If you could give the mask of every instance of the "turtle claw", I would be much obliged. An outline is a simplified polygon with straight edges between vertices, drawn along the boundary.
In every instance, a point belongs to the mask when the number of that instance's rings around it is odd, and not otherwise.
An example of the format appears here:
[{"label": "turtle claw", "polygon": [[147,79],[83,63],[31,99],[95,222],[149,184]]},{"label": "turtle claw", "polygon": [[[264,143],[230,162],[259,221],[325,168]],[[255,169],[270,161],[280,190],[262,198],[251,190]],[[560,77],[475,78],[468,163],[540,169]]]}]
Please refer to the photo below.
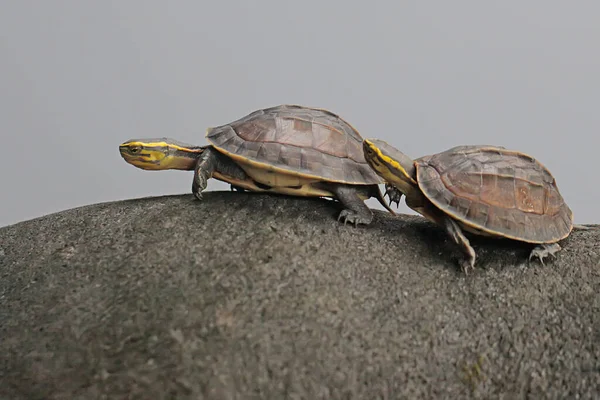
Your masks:
[{"label": "turtle claw", "polygon": [[552,258],[556,258],[556,253],[562,249],[558,243],[553,243],[551,244],[543,244],[535,247],[531,252],[529,256],[529,262],[535,257],[537,257],[542,265],[545,265],[544,258],[551,256]]},{"label": "turtle claw", "polygon": [[475,269],[475,265],[474,267],[475,261],[475,257],[471,258],[464,258],[459,261],[459,263],[464,274],[467,276],[469,275],[469,271],[474,271]]},{"label": "turtle claw", "polygon": [[212,178],[213,174],[219,165],[219,160],[217,157],[216,151],[210,148],[206,148],[201,155],[194,169],[194,174],[192,186],[192,192],[198,200],[202,200],[203,197],[201,193],[203,191],[207,188],[208,179]]},{"label": "turtle claw", "polygon": [[387,195],[389,199],[389,203],[390,207],[393,203],[396,203],[396,207],[398,207],[402,196],[402,194],[397,188],[390,184],[386,183],[385,185],[386,191],[385,189],[384,197]]},{"label": "turtle claw", "polygon": [[197,199],[199,200],[203,200],[202,192],[207,186],[207,179],[199,173],[196,176],[192,185],[192,192]]},{"label": "turtle claw", "polygon": [[463,255],[458,262],[460,266],[463,273],[467,276],[469,275],[470,271],[475,271],[476,254],[473,248],[468,244],[462,243],[463,250]]},{"label": "turtle claw", "polygon": [[340,212],[337,219],[338,221],[343,220],[345,227],[349,223],[354,225],[356,228],[360,224],[368,224],[372,221],[372,217],[363,216],[356,212],[348,209],[345,209]]}]

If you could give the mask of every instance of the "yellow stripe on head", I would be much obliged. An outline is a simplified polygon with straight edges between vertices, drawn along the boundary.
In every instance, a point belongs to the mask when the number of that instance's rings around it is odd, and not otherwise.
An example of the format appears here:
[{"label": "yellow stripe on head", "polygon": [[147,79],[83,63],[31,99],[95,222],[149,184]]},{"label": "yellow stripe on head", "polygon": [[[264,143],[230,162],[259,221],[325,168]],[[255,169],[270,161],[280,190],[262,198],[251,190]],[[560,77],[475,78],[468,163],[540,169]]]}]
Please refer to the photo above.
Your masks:
[{"label": "yellow stripe on head", "polygon": [[363,151],[366,160],[374,171],[388,183],[391,184],[407,196],[413,196],[418,186],[415,177],[415,168],[413,160],[392,146],[381,140],[371,139],[365,139],[363,142]]},{"label": "yellow stripe on head", "polygon": [[160,139],[137,139],[126,141],[119,146],[120,153],[124,160],[130,164],[142,169],[149,170],[163,170],[168,169],[193,170],[198,156],[203,152],[204,148],[185,144],[168,138],[162,138]]}]

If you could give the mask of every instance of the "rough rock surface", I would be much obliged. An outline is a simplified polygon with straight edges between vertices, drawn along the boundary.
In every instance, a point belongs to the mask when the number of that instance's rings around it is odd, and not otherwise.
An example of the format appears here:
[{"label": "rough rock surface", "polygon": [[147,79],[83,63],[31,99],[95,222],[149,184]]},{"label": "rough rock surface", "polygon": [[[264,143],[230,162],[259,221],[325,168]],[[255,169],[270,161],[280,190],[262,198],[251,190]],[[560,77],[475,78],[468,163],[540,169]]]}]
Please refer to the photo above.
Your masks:
[{"label": "rough rock surface", "polygon": [[21,399],[171,398],[186,399],[256,399],[529,398],[592,398],[600,392],[600,230],[576,231],[562,243],[563,250],[544,266],[527,260],[529,246],[490,240],[473,241],[479,256],[476,273],[465,277],[457,267],[454,247],[441,230],[417,216],[394,216],[378,210],[371,226],[355,228],[337,222],[337,202],[231,192],[209,192],[202,203],[187,195],[140,199],[87,206],[0,228],[0,398]]}]

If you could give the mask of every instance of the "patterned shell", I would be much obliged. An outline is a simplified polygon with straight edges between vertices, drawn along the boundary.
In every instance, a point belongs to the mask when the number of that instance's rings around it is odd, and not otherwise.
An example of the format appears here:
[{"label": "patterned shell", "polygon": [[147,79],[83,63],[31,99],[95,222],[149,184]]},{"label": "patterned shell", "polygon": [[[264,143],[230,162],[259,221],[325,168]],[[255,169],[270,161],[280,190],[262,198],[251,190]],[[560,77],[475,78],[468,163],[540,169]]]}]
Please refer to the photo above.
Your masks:
[{"label": "patterned shell", "polygon": [[240,119],[225,125],[209,129],[206,137],[213,146],[238,161],[255,163],[267,169],[328,181],[362,185],[383,183],[382,179],[370,168],[365,159],[362,147],[363,138],[350,124],[337,115],[325,110],[294,105],[281,105],[256,111]]},{"label": "patterned shell", "polygon": [[528,155],[495,146],[458,146],[441,153],[420,158],[415,161],[419,186],[427,198],[439,208],[465,225],[481,231],[531,243],[547,243],[565,238],[571,231],[573,223],[573,214],[559,192],[555,180],[549,171],[540,163]]}]

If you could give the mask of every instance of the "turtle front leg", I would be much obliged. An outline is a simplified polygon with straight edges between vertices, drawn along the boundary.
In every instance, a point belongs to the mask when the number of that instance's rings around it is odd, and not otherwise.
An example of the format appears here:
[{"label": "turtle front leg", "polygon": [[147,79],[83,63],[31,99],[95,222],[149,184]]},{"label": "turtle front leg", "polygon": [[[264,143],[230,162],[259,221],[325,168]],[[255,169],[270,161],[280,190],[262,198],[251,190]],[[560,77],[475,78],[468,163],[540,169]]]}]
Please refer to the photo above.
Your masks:
[{"label": "turtle front leg", "polygon": [[386,191],[385,189],[384,197],[387,195],[389,199],[389,203],[390,207],[395,202],[398,208],[399,204],[399,203],[402,197],[403,193],[394,186],[386,182],[385,187]]},{"label": "turtle front leg", "polygon": [[550,244],[542,244],[537,246],[532,250],[530,254],[529,259],[530,260],[535,257],[539,259],[541,264],[544,265],[544,258],[549,256],[556,257],[555,254],[561,250],[561,246],[557,243]]},{"label": "turtle front leg", "polygon": [[243,180],[247,179],[246,173],[232,160],[226,157],[211,147],[207,147],[198,159],[194,172],[194,177],[192,185],[192,192],[198,200],[202,200],[202,192],[206,189],[208,180],[212,177],[214,172],[216,171],[222,174],[239,180]]},{"label": "turtle front leg", "polygon": [[460,259],[459,263],[466,276],[469,270],[473,270],[476,258],[476,254],[469,241],[456,221],[449,217],[445,216],[443,218],[443,226],[455,242],[460,248],[464,255],[464,258]]},{"label": "turtle front leg", "polygon": [[369,207],[364,202],[359,195],[359,191],[357,187],[345,185],[332,185],[330,189],[344,208],[340,213],[338,217],[338,221],[343,220],[344,224],[350,223],[355,225],[362,224],[367,225],[371,223],[373,219],[373,214]]}]

